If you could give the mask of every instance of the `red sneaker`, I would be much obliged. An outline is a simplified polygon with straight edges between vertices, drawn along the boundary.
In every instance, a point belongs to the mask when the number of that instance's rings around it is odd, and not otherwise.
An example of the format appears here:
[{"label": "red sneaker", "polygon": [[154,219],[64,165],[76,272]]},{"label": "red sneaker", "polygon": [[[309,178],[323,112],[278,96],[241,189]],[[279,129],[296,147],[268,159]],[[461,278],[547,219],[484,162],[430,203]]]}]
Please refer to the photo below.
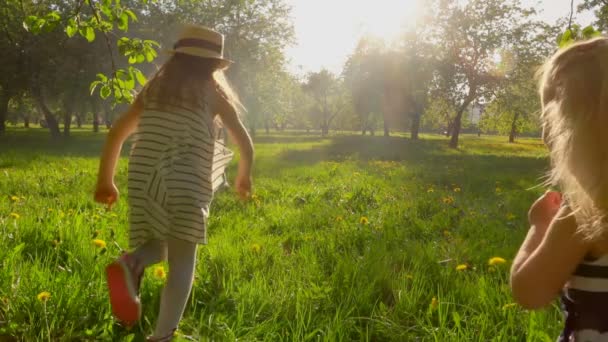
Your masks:
[{"label": "red sneaker", "polygon": [[133,326],[140,319],[141,313],[141,305],[139,295],[139,283],[142,272],[136,273],[136,261],[130,255],[125,253],[118,259],[106,267],[106,274],[109,291],[109,295],[113,313],[116,318],[124,324],[128,326]]}]

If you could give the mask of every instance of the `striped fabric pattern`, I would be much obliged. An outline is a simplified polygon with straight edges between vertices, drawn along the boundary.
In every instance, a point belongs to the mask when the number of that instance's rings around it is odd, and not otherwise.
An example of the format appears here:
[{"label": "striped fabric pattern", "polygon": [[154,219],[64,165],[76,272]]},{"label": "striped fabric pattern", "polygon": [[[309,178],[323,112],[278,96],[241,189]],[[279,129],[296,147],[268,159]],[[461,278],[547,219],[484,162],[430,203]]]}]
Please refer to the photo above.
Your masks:
[{"label": "striped fabric pattern", "polygon": [[153,103],[146,102],[144,111],[141,116],[129,159],[128,184],[130,212],[130,246],[134,248],[150,239],[164,239],[170,237],[203,244],[207,242],[206,226],[210,205],[215,191],[226,183],[225,168],[232,158],[233,154],[218,137],[218,129],[209,113],[202,106],[199,110],[176,106],[161,110]]},{"label": "striped fabric pattern", "polygon": [[567,284],[562,295],[562,303],[565,315],[565,329],[559,340],[565,342],[577,341],[591,342],[608,341],[608,255],[593,260],[587,259],[579,265],[571,278]]}]

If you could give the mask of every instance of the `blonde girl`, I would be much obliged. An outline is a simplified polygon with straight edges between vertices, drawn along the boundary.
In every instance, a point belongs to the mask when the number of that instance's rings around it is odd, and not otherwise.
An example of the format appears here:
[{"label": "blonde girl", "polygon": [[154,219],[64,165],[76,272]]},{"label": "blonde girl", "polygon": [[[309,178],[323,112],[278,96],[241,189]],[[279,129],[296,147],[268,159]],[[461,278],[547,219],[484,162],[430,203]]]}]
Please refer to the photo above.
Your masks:
[{"label": "blonde girl", "polygon": [[231,62],[223,58],[223,35],[207,28],[189,25],[185,27],[175,45],[170,58],[146,85],[127,112],[118,119],[109,133],[102,154],[95,197],[96,201],[110,205],[117,201],[118,191],[113,180],[115,167],[124,141],[134,132],[135,136],[129,160],[128,180],[130,219],[129,243],[133,251],[124,254],[106,268],[112,312],[123,324],[132,325],[141,317],[141,306],[138,293],[143,270],[148,266],[167,259],[169,267],[167,281],[162,293],[158,318],[154,332],[148,341],[170,341],[181,318],[192,287],[197,245],[207,243],[206,232],[210,206],[215,191],[225,182],[224,169],[233,156],[218,138],[218,118],[231,136],[241,151],[235,186],[239,195],[244,198],[250,195],[253,146],[250,138],[239,118],[234,105],[239,103],[221,73]]},{"label": "blonde girl", "polygon": [[563,193],[547,192],[532,205],[529,212],[530,230],[514,261],[511,272],[511,285],[514,298],[525,308],[538,309],[549,305],[555,298],[560,297],[565,316],[565,325],[559,341],[608,341],[608,61],[608,38],[598,38],[575,44],[558,52],[548,60],[541,70],[540,92],[542,107],[543,138],[549,149],[552,165],[549,181],[560,188]]}]

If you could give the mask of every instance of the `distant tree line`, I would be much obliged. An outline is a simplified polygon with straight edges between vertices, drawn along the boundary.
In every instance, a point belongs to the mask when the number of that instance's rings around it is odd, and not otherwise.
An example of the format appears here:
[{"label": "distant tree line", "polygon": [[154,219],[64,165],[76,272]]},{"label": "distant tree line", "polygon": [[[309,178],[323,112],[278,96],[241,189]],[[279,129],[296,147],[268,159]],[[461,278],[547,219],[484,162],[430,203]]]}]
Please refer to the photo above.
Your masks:
[{"label": "distant tree line", "polygon": [[[413,140],[423,131],[441,132],[448,137],[450,146],[457,148],[461,132],[506,134],[512,143],[518,135],[538,133],[538,99],[534,72],[559,45],[599,34],[592,28],[583,28],[564,19],[554,25],[537,20],[535,9],[523,7],[518,0],[432,0],[425,2],[425,10],[414,23],[404,27],[399,39],[387,42],[378,37],[366,36],[360,40],[338,75],[324,69],[299,76],[289,72],[285,48],[295,41],[289,6],[285,0],[172,0],[156,1],[134,0],[6,0],[0,4],[0,92],[0,135],[4,132],[6,122],[42,123],[54,137],[69,136],[72,125],[93,124],[95,131],[102,125],[110,126],[116,112],[120,111],[164,57],[159,50],[170,46],[180,23],[189,22],[213,27],[226,34],[226,55],[237,62],[229,70],[228,76],[237,89],[247,109],[244,118],[251,132],[294,129],[318,132],[324,136],[335,130],[357,131],[373,135],[409,131]],[[608,21],[608,5],[603,1],[585,0],[578,10],[595,10],[598,20],[595,26],[604,31]]]}]

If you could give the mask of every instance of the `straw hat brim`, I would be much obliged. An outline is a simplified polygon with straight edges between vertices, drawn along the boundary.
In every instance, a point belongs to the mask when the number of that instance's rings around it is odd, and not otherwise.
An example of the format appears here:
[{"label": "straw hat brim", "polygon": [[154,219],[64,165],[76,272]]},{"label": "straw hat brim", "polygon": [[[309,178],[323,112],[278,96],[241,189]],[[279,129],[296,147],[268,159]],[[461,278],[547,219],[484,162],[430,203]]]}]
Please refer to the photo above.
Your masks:
[{"label": "straw hat brim", "polygon": [[187,53],[182,51],[178,51],[173,49],[168,49],[170,50],[165,50],[166,53],[172,55],[178,53],[184,54],[197,57],[219,61],[219,68],[221,69],[225,69],[227,68],[235,62],[232,61],[227,59],[216,57],[210,56],[205,54],[201,54],[194,52],[189,52]]}]

